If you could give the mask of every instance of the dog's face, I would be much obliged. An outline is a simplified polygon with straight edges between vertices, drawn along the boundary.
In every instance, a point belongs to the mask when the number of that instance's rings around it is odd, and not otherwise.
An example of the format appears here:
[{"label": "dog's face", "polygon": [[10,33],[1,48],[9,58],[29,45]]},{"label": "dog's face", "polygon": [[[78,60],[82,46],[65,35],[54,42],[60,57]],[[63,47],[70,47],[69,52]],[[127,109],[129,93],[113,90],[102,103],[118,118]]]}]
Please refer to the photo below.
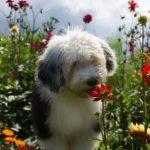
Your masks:
[{"label": "dog's face", "polygon": [[[82,60],[81,63],[79,60],[72,63],[71,67],[69,71],[70,72],[66,74],[66,78],[67,82],[66,83],[66,87],[73,92],[80,96],[85,96],[89,95],[88,93],[97,85],[100,83],[105,82],[107,74],[106,68],[105,65],[105,58],[104,61],[102,61],[97,58],[93,59],[91,57],[91,59],[87,61],[87,59],[84,63]],[[84,58],[83,59],[84,61]],[[65,71],[65,68],[64,69]]]},{"label": "dog's face", "polygon": [[105,42],[94,36],[86,32],[79,30],[71,31],[66,35],[56,37],[50,42],[46,51],[43,55],[40,61],[38,73],[38,76],[44,85],[48,86],[51,91],[57,93],[61,89],[67,89],[76,94],[80,96],[87,96],[89,91],[99,84],[105,82],[107,76],[113,75],[116,65],[116,61],[115,56],[113,52]]}]

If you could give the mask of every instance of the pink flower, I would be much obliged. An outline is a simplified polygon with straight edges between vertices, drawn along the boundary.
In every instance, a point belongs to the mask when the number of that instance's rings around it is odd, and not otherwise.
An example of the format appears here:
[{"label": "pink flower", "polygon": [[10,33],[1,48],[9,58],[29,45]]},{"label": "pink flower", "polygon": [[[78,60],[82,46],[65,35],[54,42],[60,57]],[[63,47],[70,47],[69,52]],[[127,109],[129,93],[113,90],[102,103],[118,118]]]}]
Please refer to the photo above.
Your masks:
[{"label": "pink flower", "polygon": [[129,1],[128,0],[129,8],[130,12],[135,12],[135,10],[138,6],[139,7],[137,3],[133,0]]},{"label": "pink flower", "polygon": [[83,17],[83,21],[86,23],[90,23],[92,20],[92,15],[91,14],[87,14]]}]

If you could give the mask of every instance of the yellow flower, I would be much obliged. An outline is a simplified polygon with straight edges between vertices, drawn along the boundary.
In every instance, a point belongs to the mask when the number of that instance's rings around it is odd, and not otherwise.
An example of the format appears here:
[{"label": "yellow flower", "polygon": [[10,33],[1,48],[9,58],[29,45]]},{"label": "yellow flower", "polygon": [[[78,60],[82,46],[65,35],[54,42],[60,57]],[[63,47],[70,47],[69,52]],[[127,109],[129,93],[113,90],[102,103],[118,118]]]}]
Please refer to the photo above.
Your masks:
[{"label": "yellow flower", "polygon": [[138,132],[143,133],[145,132],[145,128],[143,124],[139,124],[138,126],[137,124]]},{"label": "yellow flower", "polygon": [[131,123],[129,127],[129,129],[131,133],[136,132],[138,132],[138,125],[136,123],[136,125],[132,123]]},{"label": "yellow flower", "polygon": [[147,131],[147,136],[149,136],[150,138],[150,128],[148,128]]},{"label": "yellow flower", "polygon": [[147,141],[150,145],[150,128],[148,128],[147,131]]},{"label": "yellow flower", "polygon": [[11,137],[12,136],[14,136],[14,132],[13,131],[8,129],[4,129],[2,132],[3,135]]},{"label": "yellow flower", "polygon": [[10,29],[11,34],[14,35],[20,34],[19,33],[19,28],[15,25],[13,25]]},{"label": "yellow flower", "polygon": [[27,142],[17,139],[15,142],[16,146],[19,147],[25,147],[26,143]]},{"label": "yellow flower", "polygon": [[137,137],[135,136],[140,136],[145,137],[145,128],[143,124],[135,124],[131,123],[129,127],[130,132],[132,136]]}]

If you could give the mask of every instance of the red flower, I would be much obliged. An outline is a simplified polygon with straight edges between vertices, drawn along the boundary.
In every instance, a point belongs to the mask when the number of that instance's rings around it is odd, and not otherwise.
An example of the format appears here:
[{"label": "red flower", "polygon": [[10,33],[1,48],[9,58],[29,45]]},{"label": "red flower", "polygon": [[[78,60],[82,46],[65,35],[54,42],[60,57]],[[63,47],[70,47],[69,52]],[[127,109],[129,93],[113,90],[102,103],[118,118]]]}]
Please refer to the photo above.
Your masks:
[{"label": "red flower", "polygon": [[131,11],[135,12],[135,10],[138,6],[139,7],[137,3],[133,0],[129,1],[128,0],[129,8],[130,12],[133,12]]},{"label": "red flower", "polygon": [[142,71],[142,77],[144,78],[150,76],[150,64],[143,64]]},{"label": "red flower", "polygon": [[31,48],[34,48],[36,51],[41,52],[45,49],[48,43],[46,39],[44,39],[40,42],[34,41],[31,43]]},{"label": "red flower", "polygon": [[98,86],[93,89],[90,93],[90,96],[95,98],[94,99],[93,101],[98,101],[102,99],[107,99],[112,100],[113,97],[111,92],[112,90],[112,86],[106,86],[102,84],[99,84]]},{"label": "red flower", "polygon": [[19,3],[19,7],[21,8],[25,7],[24,8],[29,6],[28,2],[25,0],[20,0]]},{"label": "red flower", "polygon": [[46,47],[48,43],[47,40],[43,39],[42,41],[38,43],[38,47],[36,49],[37,52],[43,52],[43,51]]},{"label": "red flower", "polygon": [[15,10],[16,12],[19,8],[17,3],[15,4],[14,5],[14,0],[8,0],[5,2],[9,4],[8,5],[10,8]]},{"label": "red flower", "polygon": [[46,48],[47,44],[47,42],[44,38],[40,43],[40,45],[42,48]]},{"label": "red flower", "polygon": [[92,20],[92,15],[91,14],[87,14],[83,17],[83,21],[86,23],[90,23]]},{"label": "red flower", "polygon": [[10,8],[13,4],[13,0],[7,0],[6,3],[8,3],[8,4]]},{"label": "red flower", "polygon": [[12,5],[13,4],[13,0],[8,0],[5,2],[9,4],[7,5]]},{"label": "red flower", "polygon": [[52,33],[48,33],[45,35],[45,38],[48,42],[54,35]]},{"label": "red flower", "polygon": [[132,34],[131,39],[129,43],[129,50],[132,54],[134,51],[134,47],[135,47],[134,43],[135,39],[134,38]]},{"label": "red flower", "polygon": [[141,73],[144,80],[145,85],[149,86],[150,84],[150,64],[143,64],[142,71]]},{"label": "red flower", "polygon": [[31,44],[31,48],[37,48],[39,44],[37,41],[33,41]]}]

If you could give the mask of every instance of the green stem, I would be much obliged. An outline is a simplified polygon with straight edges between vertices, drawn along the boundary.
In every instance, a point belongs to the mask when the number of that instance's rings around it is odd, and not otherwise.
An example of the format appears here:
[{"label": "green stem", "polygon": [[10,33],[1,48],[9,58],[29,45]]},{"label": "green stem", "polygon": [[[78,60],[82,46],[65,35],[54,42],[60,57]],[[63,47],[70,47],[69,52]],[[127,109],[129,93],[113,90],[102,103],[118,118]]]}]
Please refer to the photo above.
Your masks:
[{"label": "green stem", "polygon": [[[17,68],[18,74],[18,78],[19,86],[18,93],[20,93],[20,88],[22,85],[22,79],[21,75],[22,77],[20,70],[19,72],[19,67],[21,64],[21,21],[20,19],[19,21],[19,30],[18,43],[18,48],[17,46],[18,50],[18,63],[17,61],[18,65]],[[21,20],[22,15],[20,11],[19,13],[20,14],[20,18]]]},{"label": "green stem", "polygon": [[107,135],[105,125],[106,127],[105,122],[105,100],[102,100],[102,119],[103,133],[103,141],[105,146],[105,150],[108,150],[107,145]]},{"label": "green stem", "polygon": [[132,141],[132,150],[135,150],[134,143],[134,138]]},{"label": "green stem", "polygon": [[[125,91],[125,70],[127,58],[126,54],[127,54],[128,47],[127,44],[126,44],[126,48],[125,49],[122,53],[123,55],[122,54],[123,59],[122,66],[121,79],[122,83],[121,81],[121,86],[122,92],[121,90],[122,94],[121,92],[120,103],[120,126],[122,130],[122,134],[124,138],[126,130],[125,125],[125,115],[124,110],[125,106],[123,93],[124,95]],[[128,40],[126,36],[126,42],[127,43]]]},{"label": "green stem", "polygon": [[[145,92],[146,88],[145,90],[144,78],[142,78],[142,84],[141,82],[142,86],[142,94],[141,92],[143,103],[143,111],[144,115],[145,129],[145,136],[146,138],[148,124],[147,121],[147,106],[145,105],[147,105],[146,101]],[[142,66],[141,66],[143,70],[144,58],[144,54],[143,56],[144,48],[144,26],[142,26],[142,43],[141,47],[142,59]],[[144,145],[143,146],[144,150],[147,150],[147,142],[145,137],[144,141]]]}]

